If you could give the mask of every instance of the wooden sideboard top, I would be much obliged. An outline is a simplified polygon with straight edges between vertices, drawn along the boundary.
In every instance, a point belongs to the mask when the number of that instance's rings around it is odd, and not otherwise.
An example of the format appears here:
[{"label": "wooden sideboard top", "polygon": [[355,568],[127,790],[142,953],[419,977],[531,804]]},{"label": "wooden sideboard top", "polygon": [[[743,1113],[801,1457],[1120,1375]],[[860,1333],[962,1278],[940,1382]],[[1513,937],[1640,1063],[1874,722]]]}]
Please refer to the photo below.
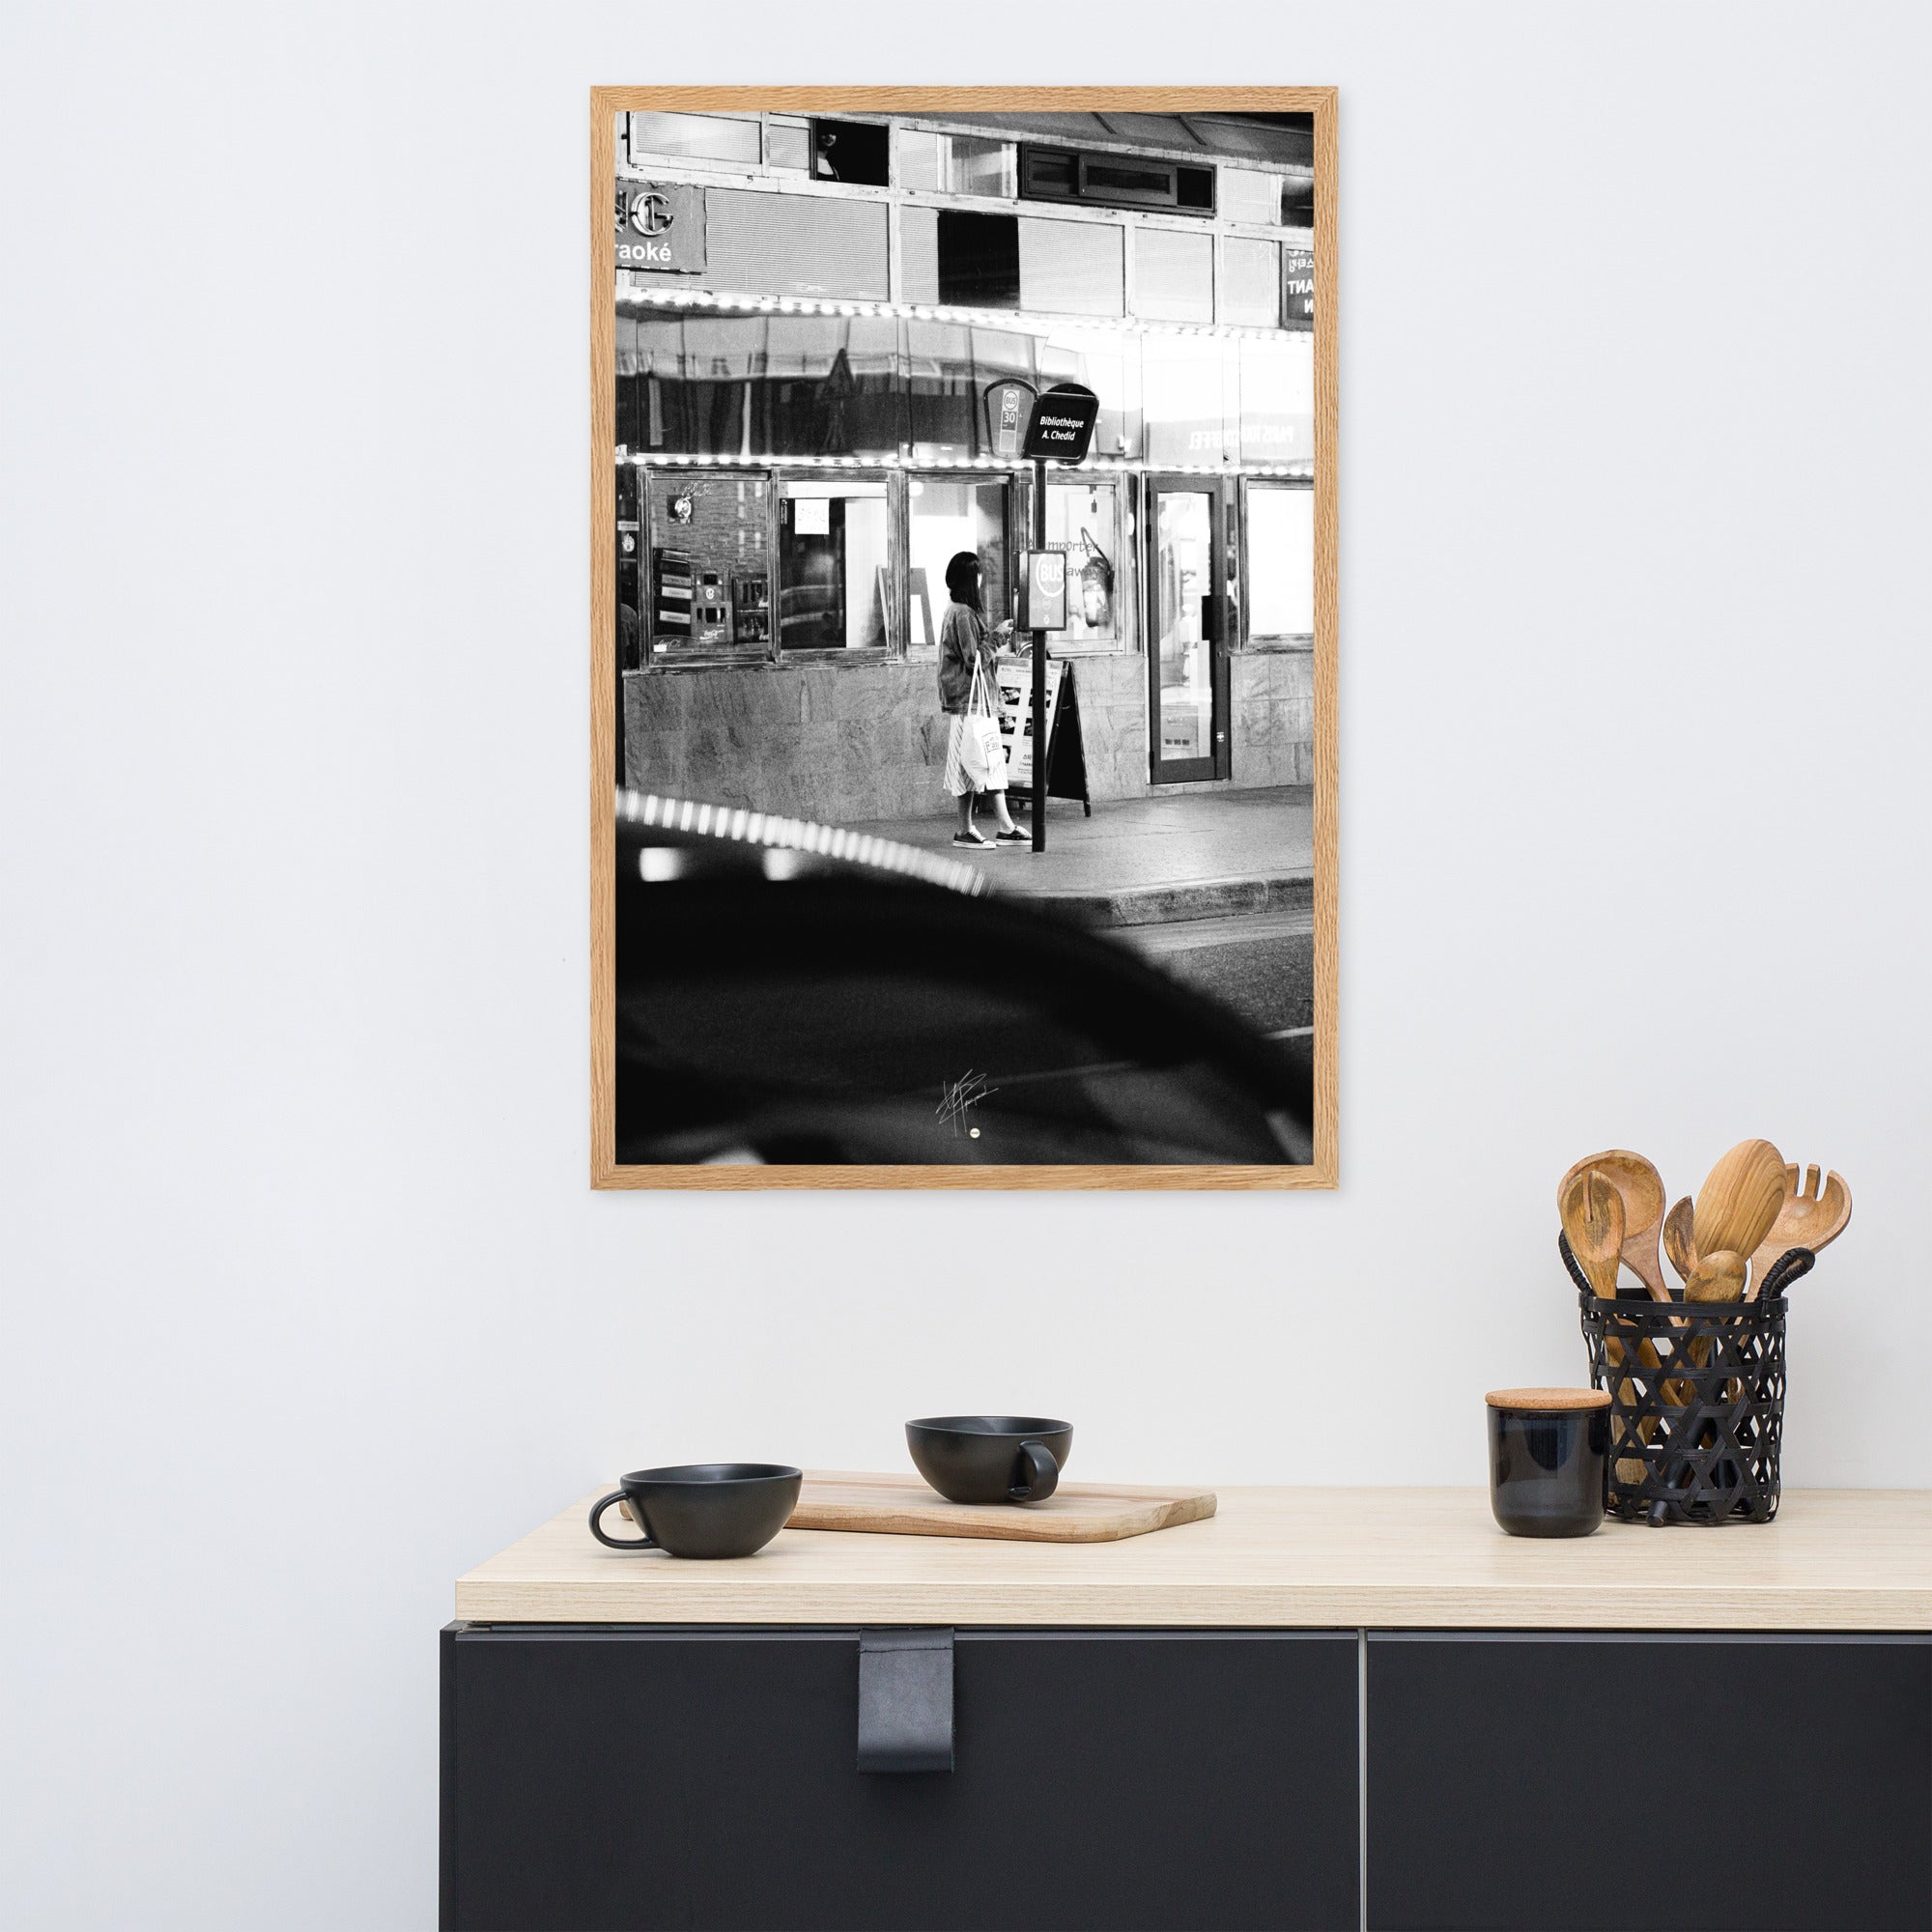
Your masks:
[{"label": "wooden sideboard top", "polygon": [[1585,1540],[1512,1539],[1495,1526],[1483,1489],[1221,1489],[1216,1517],[1116,1543],[1048,1544],[787,1529],[753,1558],[711,1563],[609,1551],[589,1535],[586,1496],[456,1582],[456,1617],[483,1623],[903,1624],[1196,1627],[1677,1629],[1932,1631],[1932,1491],[1787,1491],[1774,1524],[1657,1528],[1609,1522]]}]

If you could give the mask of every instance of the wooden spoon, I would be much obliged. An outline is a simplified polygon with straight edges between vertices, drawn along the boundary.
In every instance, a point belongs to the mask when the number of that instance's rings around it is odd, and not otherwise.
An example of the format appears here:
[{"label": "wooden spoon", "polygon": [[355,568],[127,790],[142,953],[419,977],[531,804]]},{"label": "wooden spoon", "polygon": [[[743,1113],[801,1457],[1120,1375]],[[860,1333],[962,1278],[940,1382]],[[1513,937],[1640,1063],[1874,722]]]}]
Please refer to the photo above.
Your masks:
[{"label": "wooden spoon", "polygon": [[1657,1169],[1647,1158],[1628,1151],[1614,1150],[1595,1154],[1576,1163],[1564,1176],[1558,1190],[1559,1207],[1577,1175],[1595,1169],[1608,1179],[1621,1196],[1624,1220],[1621,1258],[1641,1280],[1654,1300],[1671,1299],[1663,1282],[1659,1258],[1659,1235],[1666,1196]]},{"label": "wooden spoon", "polygon": [[1674,1204],[1664,1221],[1662,1231],[1663,1248],[1680,1279],[1688,1282],[1696,1267],[1697,1252],[1694,1235],[1694,1211],[1691,1198],[1684,1197]]},{"label": "wooden spoon", "polygon": [[1720,1250],[1699,1258],[1685,1284],[1685,1301],[1690,1302],[1723,1303],[1741,1300],[1744,1292],[1746,1262],[1734,1251]]},{"label": "wooden spoon", "polygon": [[1851,1218],[1852,1201],[1847,1185],[1835,1172],[1831,1172],[1821,1187],[1819,1167],[1808,1167],[1801,1187],[1799,1166],[1790,1163],[1784,1168],[1785,1187],[1779,1210],[1768,1236],[1752,1255],[1748,1298],[1755,1299],[1772,1266],[1794,1246],[1817,1251],[1837,1237]]},{"label": "wooden spoon", "polygon": [[1559,1212],[1571,1248],[1596,1294],[1602,1299],[1614,1299],[1618,1265],[1624,1234],[1623,1199],[1610,1179],[1593,1168],[1575,1175],[1559,1199]]},{"label": "wooden spoon", "polygon": [[[1743,1296],[1746,1264],[1741,1255],[1723,1249],[1698,1259],[1685,1281],[1686,1302],[1724,1303],[1737,1302]],[[1694,1366],[1705,1367],[1711,1359],[1713,1344],[1707,1339],[1691,1338],[1686,1347],[1686,1359]],[[1688,1405],[1694,1393],[1694,1384],[1682,1378],[1664,1383],[1665,1398],[1680,1406]]]},{"label": "wooden spoon", "polygon": [[[1694,1236],[1694,1212],[1692,1200],[1687,1195],[1673,1205],[1664,1220],[1662,1232],[1663,1249],[1680,1280],[1688,1283],[1697,1272],[1698,1259]],[[1679,1380],[1663,1382],[1662,1391],[1666,1399],[1680,1406],[1688,1402],[1692,1391],[1690,1383]]]},{"label": "wooden spoon", "polygon": [[1762,1139],[1744,1141],[1724,1154],[1709,1174],[1696,1198],[1693,1227],[1695,1248],[1700,1257],[1725,1251],[1747,1259],[1767,1239],[1785,1195],[1785,1165],[1776,1147]]}]

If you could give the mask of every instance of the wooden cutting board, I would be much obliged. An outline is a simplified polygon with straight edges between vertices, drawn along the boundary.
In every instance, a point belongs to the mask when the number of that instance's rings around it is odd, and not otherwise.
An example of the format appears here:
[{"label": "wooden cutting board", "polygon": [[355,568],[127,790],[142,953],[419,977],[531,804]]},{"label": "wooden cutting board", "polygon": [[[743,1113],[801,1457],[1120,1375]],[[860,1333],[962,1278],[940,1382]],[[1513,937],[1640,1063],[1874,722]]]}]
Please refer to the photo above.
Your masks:
[{"label": "wooden cutting board", "polygon": [[1212,1491],[1179,1488],[1065,1484],[1045,1502],[1014,1505],[961,1505],[943,1499],[916,1475],[815,1472],[807,1474],[787,1528],[1050,1542],[1095,1542],[1124,1539],[1214,1516],[1217,1499]]}]

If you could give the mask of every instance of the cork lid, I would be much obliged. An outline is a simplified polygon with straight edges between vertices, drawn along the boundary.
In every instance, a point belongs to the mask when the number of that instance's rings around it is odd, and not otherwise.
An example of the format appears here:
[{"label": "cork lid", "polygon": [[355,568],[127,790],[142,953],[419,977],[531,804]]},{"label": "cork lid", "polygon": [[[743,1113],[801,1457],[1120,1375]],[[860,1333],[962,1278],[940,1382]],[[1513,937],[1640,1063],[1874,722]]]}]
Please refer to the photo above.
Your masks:
[{"label": "cork lid", "polygon": [[1607,1407],[1611,1399],[1608,1390],[1564,1387],[1524,1387],[1492,1391],[1487,1394],[1486,1403],[1491,1408],[1542,1412],[1558,1412]]}]

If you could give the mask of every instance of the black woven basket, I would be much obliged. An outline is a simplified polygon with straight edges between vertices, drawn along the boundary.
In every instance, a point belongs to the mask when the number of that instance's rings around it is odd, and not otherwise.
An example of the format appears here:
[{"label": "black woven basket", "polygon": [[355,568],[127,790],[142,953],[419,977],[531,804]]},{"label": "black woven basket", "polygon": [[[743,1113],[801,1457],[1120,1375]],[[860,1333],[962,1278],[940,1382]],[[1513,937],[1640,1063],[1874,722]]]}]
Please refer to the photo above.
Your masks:
[{"label": "black woven basket", "polygon": [[1785,1389],[1786,1284],[1808,1270],[1813,1259],[1808,1250],[1792,1250],[1755,1300],[1719,1303],[1599,1298],[1581,1279],[1565,1241],[1562,1256],[1578,1282],[1581,1324],[1590,1354],[1592,1386],[1610,1391],[1610,1454],[1606,1504],[1610,1516],[1656,1524],[1771,1521],[1777,1512],[1780,1491],[1779,1460]]}]

